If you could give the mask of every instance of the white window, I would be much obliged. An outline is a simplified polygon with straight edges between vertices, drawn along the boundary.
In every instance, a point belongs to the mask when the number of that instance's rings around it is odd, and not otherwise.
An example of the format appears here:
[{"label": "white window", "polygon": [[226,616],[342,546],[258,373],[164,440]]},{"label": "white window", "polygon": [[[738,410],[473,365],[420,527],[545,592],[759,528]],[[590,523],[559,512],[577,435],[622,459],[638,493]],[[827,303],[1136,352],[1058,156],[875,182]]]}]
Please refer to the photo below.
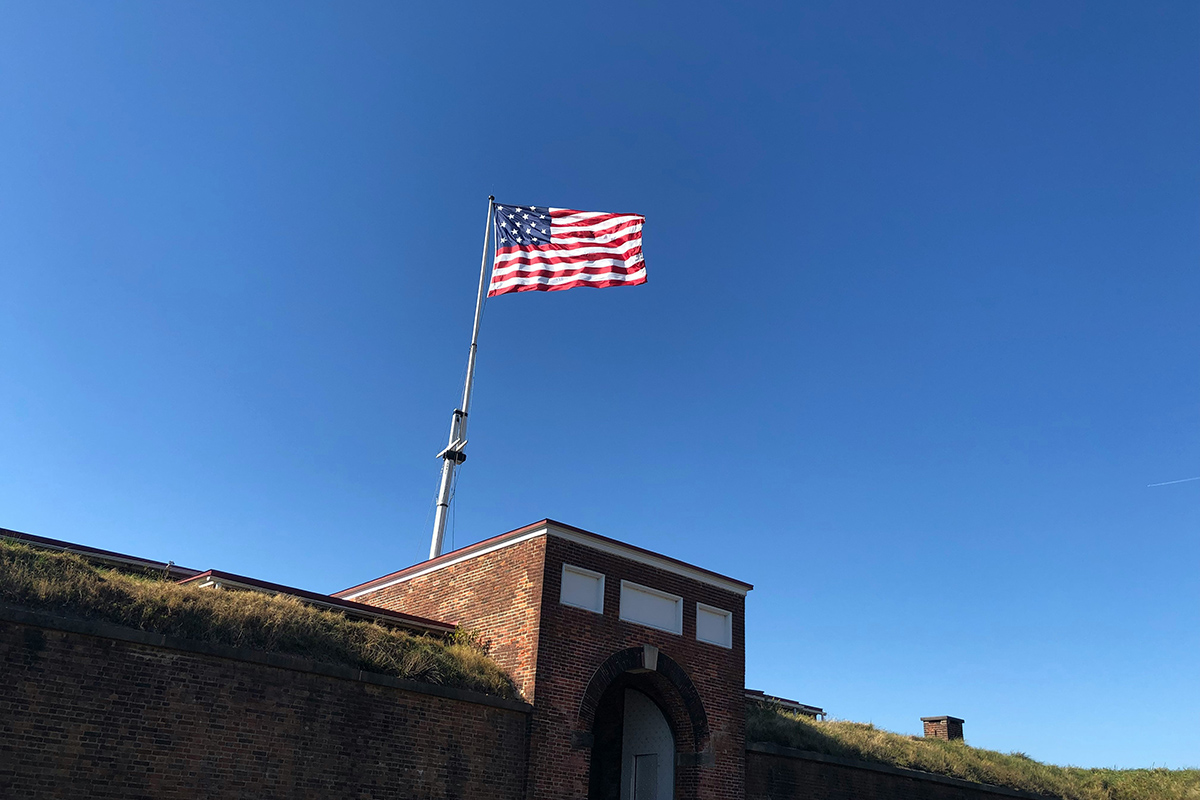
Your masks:
[{"label": "white window", "polygon": [[682,634],[682,598],[668,593],[622,580],[621,585],[620,610],[620,619],[629,621],[678,634]]},{"label": "white window", "polygon": [[584,609],[603,614],[604,592],[604,574],[570,565],[563,564],[560,597],[561,604]]},{"label": "white window", "polygon": [[719,645],[728,648],[732,648],[732,612],[709,606],[697,602],[696,635],[697,640]]}]

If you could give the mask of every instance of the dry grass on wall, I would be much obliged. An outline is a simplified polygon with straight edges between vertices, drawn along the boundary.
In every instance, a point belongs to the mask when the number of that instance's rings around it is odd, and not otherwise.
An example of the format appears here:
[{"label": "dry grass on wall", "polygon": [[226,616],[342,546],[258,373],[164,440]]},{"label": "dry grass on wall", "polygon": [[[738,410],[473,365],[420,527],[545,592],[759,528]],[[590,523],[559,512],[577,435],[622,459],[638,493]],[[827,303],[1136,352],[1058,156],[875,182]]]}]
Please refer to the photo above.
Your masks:
[{"label": "dry grass on wall", "polygon": [[965,744],[903,735],[877,729],[873,725],[841,721],[818,721],[762,703],[749,703],[747,710],[747,741],[772,743],[807,751],[906,768],[1072,800],[1200,800],[1200,770],[1134,769],[1087,769],[1044,764],[1019,753],[1006,754],[972,747]]},{"label": "dry grass on wall", "polygon": [[472,636],[458,636],[448,641],[431,636],[415,635],[371,622],[350,620],[343,615],[309,606],[293,598],[243,591],[228,591],[180,585],[151,575],[138,576],[101,568],[74,554],[38,550],[12,540],[0,539],[0,602],[29,609],[100,621],[170,636],[298,656],[411,680],[472,690],[507,698],[518,697],[513,683]]}]

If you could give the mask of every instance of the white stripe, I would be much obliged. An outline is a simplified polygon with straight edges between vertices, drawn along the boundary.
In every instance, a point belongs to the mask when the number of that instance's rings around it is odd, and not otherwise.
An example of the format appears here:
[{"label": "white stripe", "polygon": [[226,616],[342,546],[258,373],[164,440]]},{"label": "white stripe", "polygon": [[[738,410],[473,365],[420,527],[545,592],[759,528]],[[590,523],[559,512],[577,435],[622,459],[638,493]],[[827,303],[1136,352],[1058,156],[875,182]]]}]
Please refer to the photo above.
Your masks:
[{"label": "white stripe", "polygon": [[554,212],[569,211],[566,209],[558,209],[550,208],[551,216],[553,221],[581,221],[593,218],[612,215],[612,212],[590,212],[571,210],[572,213],[554,217]]},{"label": "white stripe", "polygon": [[629,250],[640,246],[642,240],[638,239],[615,246],[578,247],[560,250],[543,250],[521,251],[513,253],[502,253],[496,256],[495,260],[497,264],[523,258],[539,259],[548,258],[565,258],[593,254],[604,254],[623,255]]},{"label": "white stripe", "polygon": [[545,271],[567,272],[590,267],[607,267],[620,266],[628,268],[644,261],[642,254],[637,254],[625,259],[594,259],[582,262],[576,262],[561,264],[517,264],[493,268],[493,282],[496,276],[505,276],[520,272]]},{"label": "white stripe", "polygon": [[555,229],[563,229],[562,233],[602,230],[635,221],[640,222],[628,230],[640,229],[644,221],[640,215],[624,215],[592,225],[573,225],[569,226],[563,225],[563,220],[568,218],[555,219],[551,220],[551,231],[553,236]]},{"label": "white stripe", "polygon": [[645,276],[645,268],[629,274],[619,273],[585,274],[578,274],[549,277],[517,277],[491,284],[490,291],[494,291],[517,285],[530,285],[541,284],[554,286],[581,280],[587,282],[599,282],[609,280],[619,280],[623,282],[629,282]]}]

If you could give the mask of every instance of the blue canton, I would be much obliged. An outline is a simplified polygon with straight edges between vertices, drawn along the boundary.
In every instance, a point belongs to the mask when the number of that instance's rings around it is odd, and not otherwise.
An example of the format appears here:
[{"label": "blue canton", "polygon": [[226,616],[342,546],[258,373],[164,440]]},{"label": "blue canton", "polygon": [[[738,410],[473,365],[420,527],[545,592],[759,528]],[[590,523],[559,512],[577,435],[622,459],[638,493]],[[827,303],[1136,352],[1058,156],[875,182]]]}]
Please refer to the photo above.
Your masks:
[{"label": "blue canton", "polygon": [[497,247],[528,246],[549,245],[551,237],[551,217],[548,207],[516,206],[496,204],[494,212],[495,216],[495,229],[497,233]]}]

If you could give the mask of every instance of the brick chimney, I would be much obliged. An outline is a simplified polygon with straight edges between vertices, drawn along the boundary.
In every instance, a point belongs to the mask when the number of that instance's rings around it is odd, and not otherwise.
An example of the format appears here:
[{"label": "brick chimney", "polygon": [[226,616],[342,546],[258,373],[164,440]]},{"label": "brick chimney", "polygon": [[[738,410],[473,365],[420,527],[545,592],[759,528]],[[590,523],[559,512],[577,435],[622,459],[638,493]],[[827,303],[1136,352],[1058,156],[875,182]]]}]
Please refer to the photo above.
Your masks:
[{"label": "brick chimney", "polygon": [[949,741],[963,740],[963,719],[951,716],[921,717],[924,728],[924,737]]}]

